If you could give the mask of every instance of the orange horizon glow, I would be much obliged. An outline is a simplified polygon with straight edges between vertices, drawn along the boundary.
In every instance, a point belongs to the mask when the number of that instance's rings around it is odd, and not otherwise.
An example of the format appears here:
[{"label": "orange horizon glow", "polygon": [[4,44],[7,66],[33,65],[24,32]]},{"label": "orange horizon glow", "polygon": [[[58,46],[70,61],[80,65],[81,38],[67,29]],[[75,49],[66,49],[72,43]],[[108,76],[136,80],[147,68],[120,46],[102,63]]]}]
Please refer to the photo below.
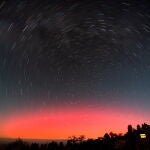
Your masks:
[{"label": "orange horizon glow", "polygon": [[76,135],[74,136],[84,135],[88,138],[95,138],[103,136],[106,132],[108,133],[112,131],[112,132],[117,133],[125,133],[127,130],[127,125],[130,124],[134,125],[143,123],[146,119],[147,118],[143,118],[143,115],[133,114],[132,115],[130,110],[122,112],[118,111],[117,110],[116,108],[110,109],[110,108],[104,111],[100,109],[97,108],[93,109],[81,109],[81,108],[77,110],[67,110],[47,111],[37,112],[17,114],[8,118],[3,122],[2,131],[0,136],[3,137],[12,138],[16,138],[20,137],[20,138],[43,139],[66,139],[70,136]]}]

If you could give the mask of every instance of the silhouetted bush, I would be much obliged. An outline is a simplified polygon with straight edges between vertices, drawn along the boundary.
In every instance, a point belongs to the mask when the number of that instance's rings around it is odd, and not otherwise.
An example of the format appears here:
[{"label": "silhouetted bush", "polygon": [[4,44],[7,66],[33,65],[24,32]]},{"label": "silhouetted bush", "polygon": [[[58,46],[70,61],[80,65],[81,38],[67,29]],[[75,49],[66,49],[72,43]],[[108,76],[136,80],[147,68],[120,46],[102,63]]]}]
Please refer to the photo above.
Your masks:
[{"label": "silhouetted bush", "polygon": [[[144,123],[144,124],[140,125],[142,126],[138,125],[137,124],[137,128],[135,129],[131,126],[133,125],[128,125],[128,131],[124,135],[120,134],[116,134],[112,132],[108,133],[105,134],[104,137],[102,137],[95,139],[85,139],[85,137],[83,135],[78,137],[74,136],[68,138],[68,140],[66,144],[62,142],[58,143],[54,141],[47,144],[42,144],[34,143],[30,144],[25,142],[20,139],[16,140],[16,141],[6,145],[5,144],[1,144],[0,146],[0,150],[150,150],[150,125],[148,125]],[[141,134],[145,136],[142,139]]]}]

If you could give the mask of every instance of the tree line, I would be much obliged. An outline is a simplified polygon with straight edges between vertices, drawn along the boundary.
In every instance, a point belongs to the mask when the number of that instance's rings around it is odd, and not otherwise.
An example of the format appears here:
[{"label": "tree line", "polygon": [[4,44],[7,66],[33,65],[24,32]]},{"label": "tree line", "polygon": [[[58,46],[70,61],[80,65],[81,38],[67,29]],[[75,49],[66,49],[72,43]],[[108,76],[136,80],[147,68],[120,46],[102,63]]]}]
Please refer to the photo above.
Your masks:
[{"label": "tree line", "polygon": [[108,133],[104,133],[106,134],[102,137],[98,137],[97,139],[86,139],[84,135],[78,136],[80,137],[73,136],[69,137],[66,143],[61,142],[57,142],[53,141],[45,144],[34,143],[30,144],[20,139],[16,140],[16,141],[2,146],[1,144],[0,150],[150,150],[150,125],[149,125],[145,123],[141,125],[137,125],[136,129],[131,126],[133,125],[128,125],[128,129],[126,133],[122,135],[123,134],[117,134],[112,132]]}]

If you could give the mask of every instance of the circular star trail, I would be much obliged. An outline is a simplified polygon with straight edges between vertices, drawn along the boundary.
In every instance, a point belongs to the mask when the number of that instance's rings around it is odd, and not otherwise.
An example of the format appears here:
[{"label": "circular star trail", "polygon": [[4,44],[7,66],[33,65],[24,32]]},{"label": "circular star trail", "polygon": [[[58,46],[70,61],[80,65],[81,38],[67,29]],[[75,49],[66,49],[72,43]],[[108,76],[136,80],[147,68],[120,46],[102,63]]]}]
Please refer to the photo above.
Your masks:
[{"label": "circular star trail", "polygon": [[[124,132],[128,124],[133,123],[133,124],[146,122],[150,123],[149,117],[150,97],[150,36],[150,6],[148,0],[134,1],[125,0],[107,1],[100,0],[88,1],[60,0],[30,1],[26,0],[20,1],[7,0],[0,3],[0,117],[1,123],[0,136],[4,137],[43,138],[66,138],[72,134],[85,134],[90,137],[101,136],[106,131],[113,130],[117,132]],[[20,129],[17,130],[18,126],[28,126],[25,133]],[[117,123],[106,127],[107,123],[112,121],[115,117]],[[32,119],[40,125],[32,132],[34,125]],[[55,128],[60,132],[50,132]]]}]

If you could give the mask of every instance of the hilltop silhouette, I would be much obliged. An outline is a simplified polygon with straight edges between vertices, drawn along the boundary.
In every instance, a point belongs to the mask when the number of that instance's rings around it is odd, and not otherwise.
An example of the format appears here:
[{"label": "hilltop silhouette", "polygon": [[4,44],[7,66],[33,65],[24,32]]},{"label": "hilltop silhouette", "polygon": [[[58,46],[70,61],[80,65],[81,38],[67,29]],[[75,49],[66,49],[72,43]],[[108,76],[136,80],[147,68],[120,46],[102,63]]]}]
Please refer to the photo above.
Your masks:
[{"label": "hilltop silhouette", "polygon": [[47,144],[32,143],[30,144],[20,139],[17,140],[8,144],[1,144],[0,146],[0,150],[150,150],[150,125],[149,125],[145,123],[140,126],[138,124],[136,129],[131,126],[133,125],[128,125],[128,130],[124,135],[111,132],[109,133],[105,133],[103,137],[99,137],[96,139],[86,139],[84,135],[78,136],[80,137],[73,136],[69,137],[67,141],[67,143],[59,142],[52,141]]}]

